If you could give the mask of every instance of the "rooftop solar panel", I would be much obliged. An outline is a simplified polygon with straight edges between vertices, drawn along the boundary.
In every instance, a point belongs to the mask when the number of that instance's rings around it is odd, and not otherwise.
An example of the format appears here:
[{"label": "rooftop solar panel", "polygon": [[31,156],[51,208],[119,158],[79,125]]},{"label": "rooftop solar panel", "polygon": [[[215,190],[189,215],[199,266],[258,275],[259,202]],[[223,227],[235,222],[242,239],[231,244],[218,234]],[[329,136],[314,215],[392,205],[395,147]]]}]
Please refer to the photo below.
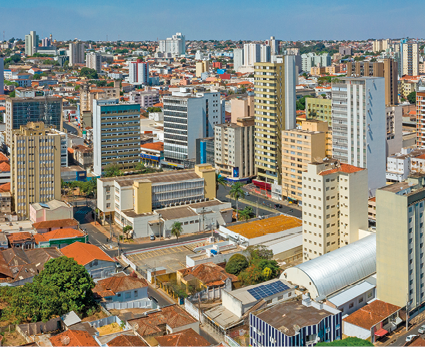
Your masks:
[{"label": "rooftop solar panel", "polygon": [[259,300],[265,297],[268,297],[287,290],[289,287],[280,281],[277,281],[272,283],[264,285],[261,285],[255,288],[248,289],[248,292],[257,300]]}]

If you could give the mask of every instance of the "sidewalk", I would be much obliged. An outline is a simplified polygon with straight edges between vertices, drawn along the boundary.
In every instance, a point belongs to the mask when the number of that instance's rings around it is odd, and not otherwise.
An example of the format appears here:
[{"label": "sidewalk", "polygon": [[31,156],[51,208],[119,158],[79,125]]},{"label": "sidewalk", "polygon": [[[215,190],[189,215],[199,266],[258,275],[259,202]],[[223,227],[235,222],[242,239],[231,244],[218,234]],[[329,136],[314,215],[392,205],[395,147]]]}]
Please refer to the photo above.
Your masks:
[{"label": "sidewalk", "polygon": [[273,203],[279,203],[288,207],[290,207],[301,211],[302,210],[302,206],[297,205],[299,204],[294,204],[290,203],[286,200],[282,200],[282,201],[274,199],[270,197],[256,192],[254,187],[250,186],[246,187],[246,186],[243,187],[253,196],[259,197],[266,200],[270,201]]}]

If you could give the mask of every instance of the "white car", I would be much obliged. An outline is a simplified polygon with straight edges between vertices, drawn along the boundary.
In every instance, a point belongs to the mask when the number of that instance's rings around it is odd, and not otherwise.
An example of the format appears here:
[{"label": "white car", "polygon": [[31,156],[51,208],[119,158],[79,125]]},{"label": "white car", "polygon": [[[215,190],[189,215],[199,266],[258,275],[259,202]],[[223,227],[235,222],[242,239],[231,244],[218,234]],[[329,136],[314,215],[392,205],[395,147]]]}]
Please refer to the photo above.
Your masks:
[{"label": "white car", "polygon": [[410,335],[406,337],[406,342],[410,342],[414,340],[418,335]]},{"label": "white car", "polygon": [[418,329],[418,333],[420,334],[424,334],[425,332],[425,325],[423,325]]}]

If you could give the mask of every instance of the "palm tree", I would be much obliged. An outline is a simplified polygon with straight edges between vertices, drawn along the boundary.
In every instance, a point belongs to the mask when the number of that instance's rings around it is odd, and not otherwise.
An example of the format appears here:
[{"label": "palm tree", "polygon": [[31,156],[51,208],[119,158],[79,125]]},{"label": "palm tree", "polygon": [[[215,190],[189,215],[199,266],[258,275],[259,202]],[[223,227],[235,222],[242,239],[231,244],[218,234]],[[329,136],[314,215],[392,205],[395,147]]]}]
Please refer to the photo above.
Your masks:
[{"label": "palm tree", "polygon": [[178,239],[181,234],[183,230],[182,227],[182,223],[180,222],[175,222],[172,224],[171,233],[172,235],[176,236],[178,242]]},{"label": "palm tree", "polygon": [[253,211],[251,206],[246,206],[243,210],[239,211],[241,218],[246,221],[251,218]]},{"label": "palm tree", "polygon": [[230,191],[230,196],[236,200],[236,220],[238,220],[238,200],[239,198],[244,196],[245,194],[242,188],[243,184],[239,182],[233,184]]},{"label": "palm tree", "polygon": [[219,184],[220,185],[224,187],[227,186],[227,183],[223,176],[219,175],[221,174],[216,173],[216,196],[219,188]]}]

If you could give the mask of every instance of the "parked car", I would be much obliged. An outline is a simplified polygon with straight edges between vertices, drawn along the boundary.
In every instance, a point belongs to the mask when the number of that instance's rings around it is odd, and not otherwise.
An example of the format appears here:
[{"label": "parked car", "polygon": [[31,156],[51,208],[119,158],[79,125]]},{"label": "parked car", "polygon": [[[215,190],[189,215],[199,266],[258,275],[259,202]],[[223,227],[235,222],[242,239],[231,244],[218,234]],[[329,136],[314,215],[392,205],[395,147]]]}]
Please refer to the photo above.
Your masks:
[{"label": "parked car", "polygon": [[418,335],[410,335],[406,337],[406,342],[410,342],[414,340]]},{"label": "parked car", "polygon": [[423,325],[418,329],[418,333],[420,334],[424,334],[425,332],[425,325]]},{"label": "parked car", "polygon": [[275,208],[282,208],[282,204],[275,204],[275,206],[274,204]]},{"label": "parked car", "polygon": [[245,192],[245,196],[249,196],[250,195],[249,192]]}]

